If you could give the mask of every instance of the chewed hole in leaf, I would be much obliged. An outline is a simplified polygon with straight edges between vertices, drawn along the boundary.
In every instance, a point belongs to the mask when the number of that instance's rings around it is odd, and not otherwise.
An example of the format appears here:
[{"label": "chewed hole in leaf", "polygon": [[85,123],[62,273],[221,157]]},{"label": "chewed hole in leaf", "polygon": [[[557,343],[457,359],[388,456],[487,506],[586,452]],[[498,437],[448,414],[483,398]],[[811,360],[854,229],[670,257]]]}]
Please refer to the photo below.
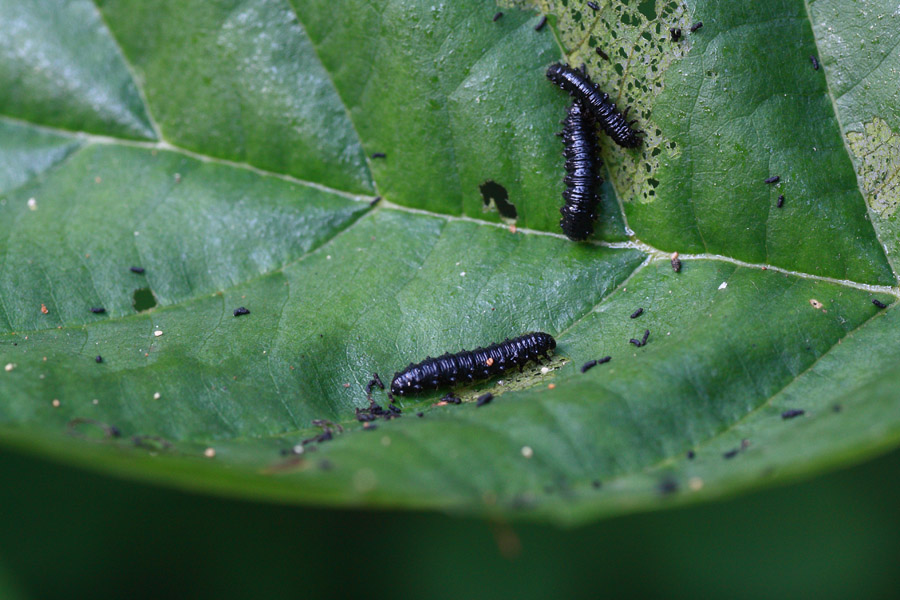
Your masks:
[{"label": "chewed hole in leaf", "polygon": [[492,180],[487,180],[479,186],[483,201],[485,211],[496,210],[504,220],[516,221],[518,215],[517,210],[514,204],[508,201],[508,193],[505,187],[498,183]]},{"label": "chewed hole in leaf", "polygon": [[141,288],[134,291],[133,296],[133,306],[136,312],[142,312],[153,308],[158,304],[155,296],[150,288]]}]

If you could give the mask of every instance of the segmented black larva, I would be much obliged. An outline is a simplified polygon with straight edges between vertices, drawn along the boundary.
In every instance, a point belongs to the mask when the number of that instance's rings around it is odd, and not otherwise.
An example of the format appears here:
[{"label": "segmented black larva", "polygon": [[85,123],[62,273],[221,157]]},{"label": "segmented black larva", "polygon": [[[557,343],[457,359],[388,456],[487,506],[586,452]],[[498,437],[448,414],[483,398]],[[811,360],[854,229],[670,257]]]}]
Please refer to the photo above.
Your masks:
[{"label": "segmented black larva", "polygon": [[623,115],[617,111],[614,103],[609,102],[609,95],[603,92],[593,83],[588,75],[567,65],[557,64],[550,65],[546,74],[551,81],[580,101],[592,112],[598,124],[618,145],[628,148],[634,148],[640,146],[640,139],[637,132],[631,128]]},{"label": "segmented black larva", "polygon": [[593,121],[577,99],[569,108],[562,133],[564,149],[566,175],[565,179],[566,189],[562,192],[565,203],[560,210],[562,217],[560,225],[565,235],[573,241],[584,240],[593,232],[599,198],[596,187],[603,181],[597,174],[603,163],[598,156],[593,128]]},{"label": "segmented black larva", "polygon": [[469,351],[464,351],[454,354],[445,354],[436,358],[429,357],[417,364],[411,364],[404,370],[395,374],[390,387],[393,394],[404,395],[487,378],[500,374],[515,367],[522,368],[528,361],[537,361],[542,357],[549,357],[548,353],[556,347],[556,342],[551,335],[541,332],[532,332],[519,337]]}]

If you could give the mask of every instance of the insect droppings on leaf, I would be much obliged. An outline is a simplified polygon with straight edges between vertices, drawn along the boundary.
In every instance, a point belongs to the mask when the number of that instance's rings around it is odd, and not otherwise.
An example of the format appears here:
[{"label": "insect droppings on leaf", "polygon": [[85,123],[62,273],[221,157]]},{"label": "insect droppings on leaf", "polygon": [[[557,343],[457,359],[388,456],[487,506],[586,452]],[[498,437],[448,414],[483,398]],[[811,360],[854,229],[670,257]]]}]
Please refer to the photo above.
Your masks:
[{"label": "insect droppings on leaf", "polygon": [[648,339],[650,334],[650,330],[645,330],[642,340],[638,340],[633,338],[628,341],[633,344],[637,347],[641,347],[646,345]]},{"label": "insect droppings on leaf", "polygon": [[682,35],[682,30],[679,28],[670,28],[670,32],[671,40],[674,42],[678,42],[680,39]]},{"label": "insect droppings on leaf", "polygon": [[504,13],[502,12],[499,12],[495,13],[492,19],[493,22],[495,22],[502,18]]},{"label": "insect droppings on leaf", "polygon": [[476,405],[478,407],[480,407],[490,403],[494,398],[492,393],[488,392],[478,397]]},{"label": "insect droppings on leaf", "polygon": [[543,29],[547,22],[547,17],[545,14],[536,25],[534,28],[535,31],[540,31]]},{"label": "insect droppings on leaf", "polygon": [[693,33],[703,27],[703,23],[704,22],[700,21],[691,26],[690,31]]},{"label": "insect droppings on leaf", "polygon": [[462,401],[460,398],[451,393],[448,393],[439,400],[448,404],[460,405]]},{"label": "insect droppings on leaf", "polygon": [[673,252],[670,259],[671,266],[674,272],[679,273],[681,269],[682,264],[679,258],[679,252]]},{"label": "insect droppings on leaf", "polygon": [[779,175],[775,175],[765,179],[764,182],[767,184],[775,184],[779,182],[780,181],[780,177]]},{"label": "insect droppings on leaf", "polygon": [[876,306],[876,307],[880,309],[884,309],[888,307],[887,306],[886,304],[877,299],[872,299],[872,304]]},{"label": "insect droppings on leaf", "polygon": [[815,55],[810,55],[810,60],[814,70],[818,71],[819,69],[819,62]]},{"label": "insect droppings on leaf", "polygon": [[233,313],[234,317],[237,317],[250,314],[250,311],[246,308],[242,306],[235,309],[234,309]]},{"label": "insect droppings on leaf", "polygon": [[777,205],[776,203],[777,208],[782,208],[784,203],[785,198],[784,195],[779,195],[777,201]]},{"label": "insect droppings on leaf", "polygon": [[635,319],[639,317],[643,313],[644,309],[640,307],[634,311],[630,316],[631,319]]},{"label": "insect droppings on leaf", "polygon": [[95,314],[102,314],[106,312],[106,309],[103,307],[91,307],[89,311]]},{"label": "insect droppings on leaf", "polygon": [[805,414],[805,410],[801,409],[792,409],[782,412],[781,415],[782,419],[785,420],[791,419]]},{"label": "insect droppings on leaf", "polygon": [[673,477],[667,477],[660,481],[657,487],[658,491],[661,495],[669,495],[678,491],[678,483]]},{"label": "insect droppings on leaf", "polygon": [[145,272],[145,268],[137,266],[133,266],[129,268],[131,272],[137,274],[144,274]]}]

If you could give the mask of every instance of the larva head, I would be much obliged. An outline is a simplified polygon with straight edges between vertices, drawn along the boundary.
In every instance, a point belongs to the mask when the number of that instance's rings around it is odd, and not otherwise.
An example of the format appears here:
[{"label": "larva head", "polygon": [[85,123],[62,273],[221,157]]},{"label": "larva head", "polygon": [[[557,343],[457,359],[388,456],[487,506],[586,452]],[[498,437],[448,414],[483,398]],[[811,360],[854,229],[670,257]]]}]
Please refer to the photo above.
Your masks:
[{"label": "larva head", "polygon": [[540,340],[542,346],[548,350],[552,350],[556,348],[556,342],[554,338],[549,334],[542,332],[535,332],[534,335],[536,338]]},{"label": "larva head", "polygon": [[422,389],[421,384],[417,376],[417,370],[411,366],[407,370],[395,374],[390,386],[390,390],[393,395],[400,396],[415,393]]}]

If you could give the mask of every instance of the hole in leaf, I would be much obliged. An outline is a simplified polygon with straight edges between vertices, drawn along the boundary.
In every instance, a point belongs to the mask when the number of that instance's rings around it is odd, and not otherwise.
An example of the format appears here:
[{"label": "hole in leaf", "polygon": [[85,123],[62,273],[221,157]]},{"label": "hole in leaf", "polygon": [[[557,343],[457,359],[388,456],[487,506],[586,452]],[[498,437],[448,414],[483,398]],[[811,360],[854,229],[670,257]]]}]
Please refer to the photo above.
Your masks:
[{"label": "hole in leaf", "polygon": [[133,306],[136,312],[142,312],[151,309],[157,305],[157,301],[150,288],[141,288],[134,291],[133,298]]},{"label": "hole in leaf", "polygon": [[485,210],[489,210],[494,207],[503,219],[513,220],[517,219],[517,211],[514,205],[508,199],[508,192],[503,186],[491,180],[487,180],[479,186],[480,191],[483,199]]}]

